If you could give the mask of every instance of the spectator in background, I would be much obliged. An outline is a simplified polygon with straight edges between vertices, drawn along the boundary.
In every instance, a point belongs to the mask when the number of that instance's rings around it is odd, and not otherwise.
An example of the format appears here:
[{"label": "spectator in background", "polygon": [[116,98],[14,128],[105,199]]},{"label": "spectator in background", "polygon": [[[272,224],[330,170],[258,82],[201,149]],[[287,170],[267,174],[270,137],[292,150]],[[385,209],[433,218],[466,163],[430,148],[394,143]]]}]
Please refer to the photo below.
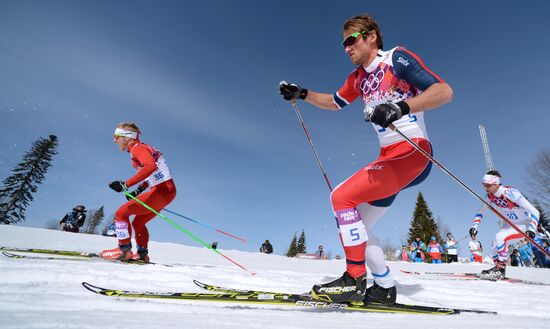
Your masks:
[{"label": "spectator in background", "polygon": [[424,252],[426,252],[426,247],[425,243],[421,240],[421,238],[417,236],[414,241],[417,247],[417,249],[419,249]]},{"label": "spectator in background", "polygon": [[211,248],[213,249],[217,249],[218,243],[219,242],[215,241],[211,244]]},{"label": "spectator in background", "polygon": [[273,248],[269,241],[269,240],[266,239],[264,243],[262,245],[259,252],[269,254],[273,253]]},{"label": "spectator in background", "polygon": [[[550,253],[550,242],[549,244],[548,240],[543,240],[542,245],[541,245],[546,251]],[[545,262],[543,267],[545,267],[550,268],[550,258],[546,257],[548,256],[543,255],[544,259],[545,257]]]},{"label": "spectator in background", "polygon": [[116,231],[115,222],[113,221],[106,229],[105,234],[103,235],[111,237],[116,237]]},{"label": "spectator in background", "polygon": [[458,244],[450,232],[448,233],[447,234],[447,238],[444,245],[446,250],[447,256],[447,263],[458,262]]},{"label": "spectator in background", "polygon": [[516,249],[514,249],[510,255],[510,264],[511,266],[516,267],[521,266],[521,262],[519,254],[519,251]]},{"label": "spectator in background", "polygon": [[[535,257],[535,266],[537,267],[544,268],[545,266],[545,261],[546,255],[545,257],[544,253],[534,246],[530,246],[532,247],[532,251]],[[543,225],[539,225],[537,230],[537,234],[535,236],[534,241],[541,246],[543,246],[543,242],[547,237],[542,226]]]},{"label": "spectator in background", "polygon": [[469,243],[469,249],[471,253],[470,260],[471,262],[475,262],[482,263],[483,261],[483,257],[482,255],[483,249],[480,241],[477,240],[477,233],[472,235],[471,236],[471,240]]},{"label": "spectator in background", "polygon": [[403,261],[408,262],[410,261],[409,252],[408,248],[406,244],[402,244],[402,248],[399,256],[399,260]]},{"label": "spectator in background", "polygon": [[81,205],[78,205],[73,208],[71,212],[67,213],[60,222],[61,228],[64,231],[72,232],[77,233],[79,232],[79,228],[84,224],[86,217],[85,211],[85,206]]},{"label": "spectator in background", "polygon": [[319,245],[318,249],[315,253],[316,258],[321,259],[325,259],[325,254],[323,248],[323,246],[321,245]]},{"label": "spectator in background", "polygon": [[418,245],[416,242],[411,242],[410,246],[409,247],[410,250],[409,255],[410,262],[420,262],[420,263],[424,262],[425,256],[422,250]]},{"label": "spectator in background", "polygon": [[533,253],[530,244],[524,239],[522,240],[521,240],[518,248],[521,261],[525,267],[533,267],[533,263],[532,259],[533,257]]},{"label": "spectator in background", "polygon": [[431,258],[432,259],[432,263],[437,264],[441,264],[441,255],[443,251],[443,249],[439,243],[437,241],[435,236],[431,236],[430,242],[427,248],[428,254]]}]

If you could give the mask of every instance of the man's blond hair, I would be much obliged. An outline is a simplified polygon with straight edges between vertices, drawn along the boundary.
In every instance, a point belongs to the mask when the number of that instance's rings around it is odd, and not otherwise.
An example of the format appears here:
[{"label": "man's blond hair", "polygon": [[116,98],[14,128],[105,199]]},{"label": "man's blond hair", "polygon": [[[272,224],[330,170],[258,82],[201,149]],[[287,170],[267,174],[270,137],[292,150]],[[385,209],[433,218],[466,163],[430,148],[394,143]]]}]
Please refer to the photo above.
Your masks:
[{"label": "man's blond hair", "polygon": [[121,128],[142,134],[140,130],[134,122],[122,122],[117,125],[117,128]]}]

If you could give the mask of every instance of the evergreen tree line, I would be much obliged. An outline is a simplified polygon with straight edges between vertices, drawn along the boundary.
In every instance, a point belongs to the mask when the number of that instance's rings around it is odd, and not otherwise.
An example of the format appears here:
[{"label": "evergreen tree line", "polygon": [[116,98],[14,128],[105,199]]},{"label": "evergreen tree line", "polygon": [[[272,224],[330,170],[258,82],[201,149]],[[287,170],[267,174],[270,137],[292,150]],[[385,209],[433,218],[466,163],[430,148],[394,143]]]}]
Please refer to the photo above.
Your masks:
[{"label": "evergreen tree line", "polygon": [[[409,244],[414,241],[416,237],[419,237],[427,244],[432,236],[435,236],[438,242],[442,242],[441,237],[445,235],[440,231],[438,225],[434,219],[431,211],[421,192],[418,195],[418,196],[410,225],[408,237],[408,242]],[[295,232],[285,255],[288,257],[295,257],[297,254],[306,252],[306,239],[304,229],[298,238],[296,232]],[[381,245],[388,260],[393,260],[396,248],[396,247],[387,241],[386,241]]]},{"label": "evergreen tree line", "polygon": [[[31,149],[24,154],[22,162],[18,163],[7,178],[3,182],[3,186],[0,190],[0,224],[10,224],[25,221],[25,209],[34,199],[33,195],[38,189],[38,185],[44,181],[48,170],[52,165],[53,156],[57,154],[58,138],[54,135],[49,135],[49,139],[40,137],[32,143]],[[419,192],[410,224],[407,243],[411,244],[418,236],[426,245],[433,235],[440,244],[448,229],[441,220],[435,221],[427,203],[421,192]],[[543,207],[550,204],[547,199],[548,191],[548,173],[550,173],[550,150],[543,150],[536,161],[532,165],[530,169],[531,176],[537,179],[538,185],[533,183],[535,195],[541,198],[533,200],[533,204],[540,212],[540,224],[550,230],[550,225]],[[102,226],[104,218],[104,206],[91,210],[82,229],[82,233],[95,234],[105,234],[115,217],[110,215],[110,220]],[[306,239],[304,229],[298,238],[295,232],[286,254],[289,258],[306,252]],[[46,224],[46,228],[59,229],[59,220],[53,220]],[[387,255],[391,255],[391,249],[395,250],[391,244],[386,242],[383,246],[384,251]]]},{"label": "evergreen tree line", "polygon": [[284,254],[288,257],[294,257],[298,254],[301,253],[306,253],[307,248],[306,245],[306,239],[304,230],[303,229],[299,237],[297,237],[296,231],[294,234],[289,247],[286,254]]}]

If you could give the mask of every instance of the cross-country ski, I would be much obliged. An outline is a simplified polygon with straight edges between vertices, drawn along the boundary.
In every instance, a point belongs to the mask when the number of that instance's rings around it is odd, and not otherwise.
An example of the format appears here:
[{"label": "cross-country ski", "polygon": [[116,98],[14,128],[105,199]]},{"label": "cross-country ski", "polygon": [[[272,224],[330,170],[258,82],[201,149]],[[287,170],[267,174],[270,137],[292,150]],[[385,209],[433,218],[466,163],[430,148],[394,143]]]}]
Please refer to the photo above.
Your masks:
[{"label": "cross-country ski", "polygon": [[90,291],[104,296],[140,299],[167,299],[187,301],[233,303],[245,305],[273,305],[290,306],[325,310],[373,313],[427,314],[430,315],[448,315],[466,313],[491,314],[497,313],[479,310],[471,310],[440,307],[432,307],[417,305],[408,305],[396,303],[389,305],[375,303],[361,306],[356,306],[346,303],[337,303],[324,301],[313,299],[311,295],[307,294],[290,294],[275,292],[253,291],[244,291],[237,289],[226,289],[202,283],[195,280],[194,283],[201,287],[215,293],[172,292],[174,293],[162,292],[151,292],[127,291],[112,289],[102,288],[86,282],[82,283],[83,287]]}]

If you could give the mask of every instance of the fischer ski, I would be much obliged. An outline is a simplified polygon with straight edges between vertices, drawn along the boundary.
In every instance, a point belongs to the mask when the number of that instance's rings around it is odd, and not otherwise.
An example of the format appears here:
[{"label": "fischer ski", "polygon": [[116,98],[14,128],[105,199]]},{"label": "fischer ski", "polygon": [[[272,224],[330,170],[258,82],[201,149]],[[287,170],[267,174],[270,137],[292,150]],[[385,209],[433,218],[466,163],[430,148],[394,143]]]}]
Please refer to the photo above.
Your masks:
[{"label": "fischer ski", "polygon": [[338,311],[389,313],[416,314],[449,315],[453,314],[468,313],[497,314],[494,312],[425,306],[396,304],[391,305],[373,304],[360,306],[356,306],[345,303],[336,303],[323,301],[314,299],[308,294],[289,294],[285,293],[243,290],[219,287],[194,281],[199,287],[214,292],[212,293],[174,292],[150,292],[130,291],[102,288],[86,282],[82,282],[83,287],[90,291],[104,296],[139,299],[141,298],[154,299],[171,299],[206,302],[217,302],[258,305],[266,305],[289,306],[327,310]]},{"label": "fischer ski", "polygon": [[550,286],[550,284],[541,282],[526,280],[511,278],[503,278],[499,279],[493,278],[489,278],[481,276],[480,273],[457,273],[435,272],[423,272],[409,271],[401,269],[400,271],[405,274],[415,275],[422,276],[439,278],[443,279],[460,280],[480,280],[491,281],[495,282],[498,281],[512,283],[520,283],[533,285]]},{"label": "fischer ski", "polygon": [[44,249],[24,248],[20,248],[0,247],[0,250],[11,252],[19,252],[32,253],[49,254],[63,256],[68,256],[88,258],[100,258],[99,254],[83,252],[73,251],[56,250]]},{"label": "fischer ski", "polygon": [[69,256],[74,258],[65,257],[47,256],[36,256],[26,255],[16,254],[8,252],[2,252],[2,256],[3,255],[9,258],[18,259],[30,259],[51,260],[60,260],[81,261],[87,261],[91,258],[81,257],[77,257]]},{"label": "fischer ski", "polygon": [[67,256],[69,257],[49,256],[36,256],[17,254],[12,253],[8,252],[2,252],[2,256],[3,255],[9,258],[16,259],[26,259],[45,260],[78,261],[92,261],[90,260],[99,261],[103,261],[107,262],[127,264],[142,265],[160,265],[168,267],[172,267],[171,265],[161,264],[151,262],[147,263],[139,260],[130,260],[126,261],[105,259],[98,256],[91,256],[71,255],[67,255],[63,254],[62,256]]}]

